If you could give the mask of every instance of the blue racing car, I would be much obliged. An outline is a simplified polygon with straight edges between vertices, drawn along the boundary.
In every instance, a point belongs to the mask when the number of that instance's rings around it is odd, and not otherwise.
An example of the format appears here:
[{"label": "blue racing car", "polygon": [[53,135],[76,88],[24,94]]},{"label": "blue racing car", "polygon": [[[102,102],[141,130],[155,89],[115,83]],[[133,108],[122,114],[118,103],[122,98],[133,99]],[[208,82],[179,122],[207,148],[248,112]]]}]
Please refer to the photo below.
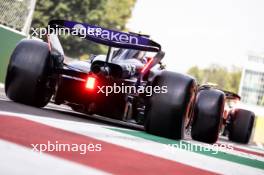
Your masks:
[{"label": "blue racing car", "polygon": [[55,20],[48,22],[53,30],[65,29],[80,37],[109,47],[107,55],[92,55],[88,61],[74,61],[68,64],[64,62],[65,55],[57,35],[53,33],[49,34],[47,42],[29,39],[25,39],[19,42],[13,52],[9,64],[5,84],[5,91],[8,97],[13,101],[37,107],[45,107],[51,100],[56,104],[66,104],[76,111],[91,115],[95,114],[142,126],[147,133],[173,139],[182,139],[186,130],[189,130],[193,139],[207,143],[213,143],[217,141],[220,132],[224,130],[229,136],[230,140],[243,143],[248,143],[254,122],[255,113],[242,109],[227,108],[227,102],[231,100],[238,100],[239,96],[233,93],[220,90],[212,86],[207,85],[199,86],[191,76],[165,70],[162,61],[165,54],[159,44],[152,40],[148,36],[134,33],[128,33],[111,30],[105,28],[84,23],[62,20]]}]

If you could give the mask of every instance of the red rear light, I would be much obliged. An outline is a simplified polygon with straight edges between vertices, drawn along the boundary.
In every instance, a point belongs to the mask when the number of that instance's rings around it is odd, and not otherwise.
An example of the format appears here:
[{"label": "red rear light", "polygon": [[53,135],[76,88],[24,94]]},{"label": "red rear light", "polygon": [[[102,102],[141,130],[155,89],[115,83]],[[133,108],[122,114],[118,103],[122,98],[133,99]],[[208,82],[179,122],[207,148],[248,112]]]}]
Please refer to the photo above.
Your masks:
[{"label": "red rear light", "polygon": [[86,83],[86,87],[85,85],[86,89],[91,89],[91,90],[95,88],[95,84],[96,80],[94,77],[88,76]]}]

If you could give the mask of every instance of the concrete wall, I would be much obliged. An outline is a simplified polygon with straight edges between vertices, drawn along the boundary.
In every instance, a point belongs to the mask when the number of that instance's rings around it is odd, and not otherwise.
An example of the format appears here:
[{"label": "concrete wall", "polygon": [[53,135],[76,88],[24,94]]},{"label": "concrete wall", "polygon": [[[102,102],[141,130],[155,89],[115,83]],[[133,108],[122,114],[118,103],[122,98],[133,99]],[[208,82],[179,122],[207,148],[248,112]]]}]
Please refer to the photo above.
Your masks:
[{"label": "concrete wall", "polygon": [[16,45],[16,43],[22,39],[23,38],[26,36],[21,33],[3,26],[1,24],[0,27],[0,83],[3,83],[5,80],[5,78],[7,67],[9,60],[11,54]]}]

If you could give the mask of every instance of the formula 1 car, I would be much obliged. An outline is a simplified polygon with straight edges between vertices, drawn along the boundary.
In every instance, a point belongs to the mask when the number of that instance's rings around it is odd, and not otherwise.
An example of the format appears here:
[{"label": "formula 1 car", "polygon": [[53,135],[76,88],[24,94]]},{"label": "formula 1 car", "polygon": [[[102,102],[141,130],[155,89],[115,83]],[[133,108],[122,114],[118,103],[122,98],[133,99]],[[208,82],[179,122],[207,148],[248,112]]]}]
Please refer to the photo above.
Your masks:
[{"label": "formula 1 car", "polygon": [[[192,139],[208,143],[216,142],[221,131],[229,135],[229,140],[248,144],[254,121],[254,113],[243,109],[234,109],[227,101],[238,100],[239,96],[233,93],[220,90],[212,86],[205,85],[199,86],[191,76],[165,70],[161,62],[165,54],[158,43],[150,39],[147,35],[119,32],[88,24],[62,20],[52,20],[48,25],[55,29],[67,29],[71,32],[75,32],[78,36],[97,43],[109,46],[107,55],[95,55],[86,61],[75,61],[68,64],[64,63],[64,52],[56,34],[48,34],[48,42],[29,39],[25,39],[19,42],[11,56],[5,82],[5,93],[13,101],[37,107],[44,107],[52,100],[56,104],[66,104],[76,111],[88,114],[95,114],[143,126],[147,133],[173,139],[182,139],[186,130],[191,131]],[[149,53],[155,54],[148,57]]]}]

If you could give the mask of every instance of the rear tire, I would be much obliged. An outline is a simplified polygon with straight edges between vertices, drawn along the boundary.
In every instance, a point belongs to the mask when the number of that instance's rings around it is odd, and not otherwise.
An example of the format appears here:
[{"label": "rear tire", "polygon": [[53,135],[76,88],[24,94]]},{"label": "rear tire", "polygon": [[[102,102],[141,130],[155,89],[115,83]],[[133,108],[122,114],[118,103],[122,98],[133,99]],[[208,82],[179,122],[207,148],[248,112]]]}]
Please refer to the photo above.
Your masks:
[{"label": "rear tire", "polygon": [[214,143],[216,142],[218,138],[221,121],[224,108],[225,99],[224,94],[224,93],[218,90],[214,89],[206,89],[198,92],[194,108],[193,118],[191,130],[191,135],[192,139],[203,142],[208,143]]},{"label": "rear tire", "polygon": [[191,99],[194,92],[195,85],[195,81],[191,77],[176,73],[164,71],[155,78],[152,85],[155,86],[167,86],[168,93],[155,93],[150,97],[149,102],[146,107],[146,115],[145,128],[148,133],[168,138],[175,139],[182,139],[184,132],[184,122]]},{"label": "rear tire", "polygon": [[229,131],[229,136],[228,136],[230,141],[247,144],[249,142],[253,127],[255,118],[255,114],[253,112],[242,109],[237,109],[231,117],[231,121]]},{"label": "rear tire", "polygon": [[12,54],[10,60],[8,67],[5,83],[5,90],[6,94],[11,100],[25,104],[38,107],[42,107],[46,105],[49,101],[53,92],[47,87],[48,75],[51,70],[51,62],[50,53],[48,48],[48,44],[44,42],[33,40],[21,40],[18,44]]}]

